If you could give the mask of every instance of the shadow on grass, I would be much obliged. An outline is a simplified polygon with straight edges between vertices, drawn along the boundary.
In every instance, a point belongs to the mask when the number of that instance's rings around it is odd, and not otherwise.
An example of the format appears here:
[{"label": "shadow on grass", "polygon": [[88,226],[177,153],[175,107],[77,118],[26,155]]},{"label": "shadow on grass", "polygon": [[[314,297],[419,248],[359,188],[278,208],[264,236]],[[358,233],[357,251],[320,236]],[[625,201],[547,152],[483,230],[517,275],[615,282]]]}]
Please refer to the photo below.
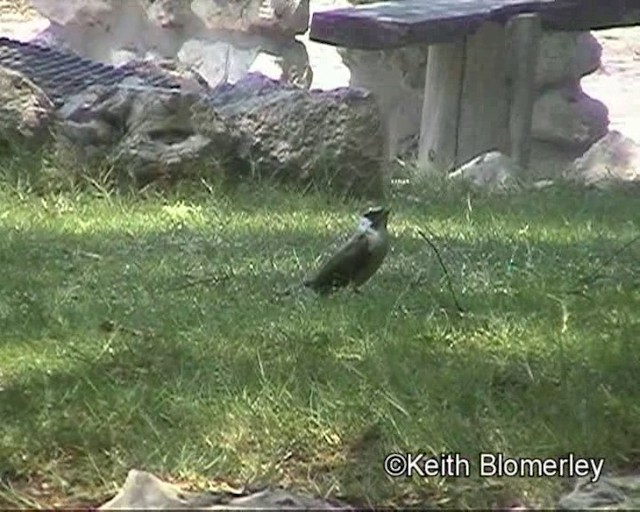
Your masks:
[{"label": "shadow on grass", "polygon": [[[110,488],[133,466],[163,474],[228,478],[237,482],[264,479],[366,503],[406,505],[416,501],[488,507],[511,489],[548,490],[549,483],[510,481],[496,491],[476,481],[472,497],[456,494],[464,484],[450,479],[389,481],[382,471],[383,454],[400,451],[459,452],[474,458],[479,451],[498,451],[517,456],[555,456],[567,453],[608,457],[608,468],[638,460],[639,393],[635,381],[640,365],[634,344],[640,334],[639,248],[637,243],[605,265],[606,259],[637,231],[631,203],[595,195],[550,193],[505,199],[434,197],[432,203],[414,204],[405,200],[394,205],[394,251],[360,297],[345,292],[324,300],[300,293],[282,299],[277,294],[314,268],[314,263],[352,206],[267,200],[252,191],[235,200],[205,206],[197,227],[169,220],[154,227],[133,224],[109,227],[109,209],[97,232],[82,230],[81,211],[51,222],[17,206],[7,210],[0,231],[0,263],[4,271],[0,301],[0,475],[25,475],[39,470],[64,479],[73,487]],[[460,317],[450,312],[451,301],[435,256],[414,231],[428,224],[440,233],[439,245],[466,313]],[[124,218],[157,215],[161,208],[113,214]],[[180,288],[192,279],[210,282]],[[565,293],[578,287],[584,295]]]},{"label": "shadow on grass", "polygon": [[597,343],[596,337],[558,336],[549,344],[539,326],[527,339],[525,329],[506,331],[497,322],[481,330],[441,324],[430,332],[404,328],[386,335],[361,325],[361,331],[345,332],[341,321],[338,330],[313,319],[286,323],[286,312],[263,320],[266,326],[242,329],[243,333],[178,329],[170,336],[118,327],[113,333],[82,331],[67,344],[64,339],[50,340],[59,356],[20,373],[5,383],[0,404],[3,440],[1,472],[10,474],[50,467],[52,460],[74,465],[63,477],[73,485],[99,485],[122,480],[130,466],[163,473],[192,473],[238,481],[258,477],[326,491],[334,486],[352,499],[399,504],[410,485],[414,496],[436,500],[452,488],[429,481],[387,481],[380,468],[385,452],[459,452],[473,459],[479,451],[499,451],[515,456],[556,456],[571,452],[584,456],[607,456],[609,470],[631,455],[640,431],[636,378],[639,362],[630,345],[632,332]]}]

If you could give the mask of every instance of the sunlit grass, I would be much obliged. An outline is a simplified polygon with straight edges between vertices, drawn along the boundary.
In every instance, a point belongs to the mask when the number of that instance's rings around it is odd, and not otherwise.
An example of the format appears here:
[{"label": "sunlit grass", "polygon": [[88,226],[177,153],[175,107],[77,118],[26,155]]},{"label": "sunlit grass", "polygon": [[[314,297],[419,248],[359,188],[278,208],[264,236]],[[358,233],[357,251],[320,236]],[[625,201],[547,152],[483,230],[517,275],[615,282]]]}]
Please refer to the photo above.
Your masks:
[{"label": "sunlit grass", "polygon": [[[7,503],[23,503],[27,496],[50,505],[53,498],[31,493],[29,482],[46,482],[55,499],[71,504],[80,495],[93,504],[115,490],[132,466],[182,481],[270,482],[358,503],[389,505],[493,506],[515,496],[550,505],[564,483],[556,480],[390,479],[382,471],[383,454],[394,452],[458,452],[474,458],[479,451],[497,451],[516,456],[558,456],[568,453],[607,457],[607,472],[637,464],[640,433],[639,355],[635,345],[640,337],[640,242],[607,261],[613,252],[638,234],[637,197],[556,188],[496,198],[452,190],[395,192],[390,199],[393,252],[360,296],[344,292],[324,300],[305,293],[281,294],[312,269],[319,255],[351,230],[364,203],[282,191],[269,187],[189,187],[162,195],[94,194],[86,190],[42,194],[7,182],[0,193],[0,333],[0,474]],[[416,230],[431,229],[466,313],[457,316],[438,261]]]}]

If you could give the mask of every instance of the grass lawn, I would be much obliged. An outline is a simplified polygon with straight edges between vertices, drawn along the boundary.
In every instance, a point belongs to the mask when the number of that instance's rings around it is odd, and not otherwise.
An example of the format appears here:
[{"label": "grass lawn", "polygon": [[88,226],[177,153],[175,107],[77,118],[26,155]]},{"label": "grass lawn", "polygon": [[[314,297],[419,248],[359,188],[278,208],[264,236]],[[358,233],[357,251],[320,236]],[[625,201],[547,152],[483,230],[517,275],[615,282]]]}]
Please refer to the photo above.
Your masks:
[{"label": "grass lawn", "polygon": [[[395,192],[390,199],[393,252],[361,294],[342,293],[323,299],[303,293],[279,294],[315,266],[317,255],[353,228],[364,202],[341,202],[319,194],[305,196],[268,187],[190,187],[162,195],[131,196],[83,191],[39,195],[16,183],[6,183],[0,189],[0,506],[99,504],[116,490],[132,467],[198,487],[270,483],[362,504],[393,505],[428,503],[445,507],[493,506],[518,497],[548,506],[569,483],[558,479],[390,478],[383,473],[383,455],[393,452],[457,452],[475,459],[480,451],[502,452],[510,456],[551,457],[568,454],[606,457],[605,472],[627,471],[640,463],[640,241],[615,256],[614,252],[639,234],[638,196],[554,188],[497,198],[451,190]],[[456,314],[439,261],[416,230],[430,228],[466,313]]]}]

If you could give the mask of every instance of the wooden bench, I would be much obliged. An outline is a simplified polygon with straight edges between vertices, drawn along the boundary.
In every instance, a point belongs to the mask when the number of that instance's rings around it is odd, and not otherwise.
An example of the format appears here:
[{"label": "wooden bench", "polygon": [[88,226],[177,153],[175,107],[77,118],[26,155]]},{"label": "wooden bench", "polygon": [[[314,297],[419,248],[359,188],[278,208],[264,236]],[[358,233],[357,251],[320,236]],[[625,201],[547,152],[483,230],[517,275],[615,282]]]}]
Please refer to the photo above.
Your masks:
[{"label": "wooden bench", "polygon": [[534,95],[534,80],[541,28],[578,31],[640,24],[640,0],[391,0],[383,2],[314,13],[311,21],[310,40],[354,49],[375,50],[391,49],[413,44],[429,44],[419,149],[419,166],[428,171],[450,170],[482,152],[497,149],[509,154],[525,169],[529,164],[531,143],[531,124]]}]

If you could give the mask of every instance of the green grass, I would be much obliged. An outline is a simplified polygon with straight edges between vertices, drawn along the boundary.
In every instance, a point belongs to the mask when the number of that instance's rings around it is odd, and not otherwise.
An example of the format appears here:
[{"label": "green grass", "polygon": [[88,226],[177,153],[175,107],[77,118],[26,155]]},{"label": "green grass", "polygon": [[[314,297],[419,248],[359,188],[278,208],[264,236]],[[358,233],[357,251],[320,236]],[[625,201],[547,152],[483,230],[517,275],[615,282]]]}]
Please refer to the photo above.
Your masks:
[{"label": "green grass", "polygon": [[[639,357],[640,321],[640,241],[606,262],[617,249],[638,235],[638,197],[556,188],[492,198],[453,190],[396,192],[390,200],[393,252],[360,296],[344,292],[323,300],[303,293],[282,297],[280,293],[314,267],[317,255],[352,228],[364,202],[339,202],[321,194],[305,196],[268,187],[187,188],[162,195],[131,196],[83,191],[39,194],[6,182],[0,190],[0,459],[1,503],[98,503],[119,487],[132,466],[200,487],[224,480],[234,485],[272,483],[359,503],[406,505],[418,502],[450,507],[492,506],[516,497],[548,505],[568,483],[557,479],[389,479],[382,470],[384,454],[392,452],[457,452],[474,458],[479,451],[503,452],[511,456],[550,457],[568,453],[607,457],[606,472],[623,471],[639,463],[640,416]],[[457,316],[437,259],[416,231],[427,226],[433,232],[465,312]]]}]

